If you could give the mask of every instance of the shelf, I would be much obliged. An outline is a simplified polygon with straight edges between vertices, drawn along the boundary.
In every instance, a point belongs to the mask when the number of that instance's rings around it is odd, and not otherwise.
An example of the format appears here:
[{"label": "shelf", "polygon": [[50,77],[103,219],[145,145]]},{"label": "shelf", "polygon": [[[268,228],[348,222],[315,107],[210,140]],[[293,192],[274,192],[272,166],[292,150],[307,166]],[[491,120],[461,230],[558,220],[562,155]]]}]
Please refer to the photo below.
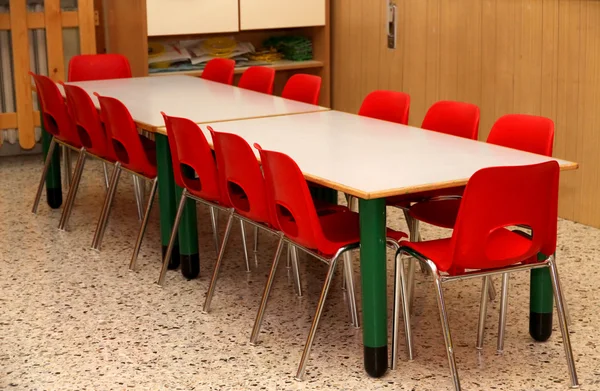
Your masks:
[{"label": "shelf", "polygon": [[[314,60],[304,61],[293,61],[283,60],[272,64],[264,65],[265,66],[274,68],[276,71],[295,70],[307,69],[314,68],[322,68],[325,64],[321,61]],[[182,75],[201,76],[204,70],[190,70],[188,71],[176,71],[168,72],[152,73],[148,76]],[[240,74],[244,72],[249,67],[235,67],[235,74]]]}]

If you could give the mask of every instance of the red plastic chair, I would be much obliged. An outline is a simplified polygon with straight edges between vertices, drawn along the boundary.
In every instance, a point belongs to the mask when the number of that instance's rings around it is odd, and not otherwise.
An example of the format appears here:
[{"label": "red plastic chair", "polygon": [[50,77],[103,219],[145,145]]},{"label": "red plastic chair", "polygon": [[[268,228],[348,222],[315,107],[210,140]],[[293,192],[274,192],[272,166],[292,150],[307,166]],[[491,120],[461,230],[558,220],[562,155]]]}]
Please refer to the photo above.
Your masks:
[{"label": "red plastic chair", "polygon": [[272,68],[261,66],[251,66],[243,73],[238,84],[238,87],[266,94],[272,94],[275,76],[275,70]]},{"label": "red plastic chair", "polygon": [[[552,156],[552,151],[554,136],[554,122],[547,118],[538,116],[513,114],[500,117],[494,124],[487,139],[488,143],[547,156]],[[416,203],[410,207],[410,214],[412,218],[434,225],[446,228],[453,228],[459,208],[462,191],[457,191],[454,196],[446,197],[435,197],[426,201]]]},{"label": "red plastic chair", "polygon": [[131,115],[125,105],[116,98],[101,96],[95,93],[100,104],[101,112],[101,117],[104,123],[108,140],[117,160],[114,166],[103,208],[96,230],[92,244],[93,249],[100,249],[110,212],[110,208],[115,195],[121,171],[126,170],[140,178],[152,181],[152,185],[142,222],[130,264],[130,268],[134,268],[140,248],[156,193],[158,183],[155,146],[154,142],[140,136]]},{"label": "red plastic chair", "polygon": [[382,90],[378,90],[372,92],[365,97],[358,113],[359,115],[382,120],[407,125],[408,121],[410,105],[410,96],[402,92]]},{"label": "red plastic chair", "polygon": [[[218,259],[222,258],[225,245],[219,246],[218,234],[216,224],[216,210],[223,210],[231,214],[233,209],[227,199],[223,198],[218,178],[217,166],[208,142],[198,125],[189,119],[170,116],[162,113],[167,131],[172,161],[175,183],[183,189],[177,213],[157,284],[163,285],[181,218],[188,198],[210,207],[211,219],[216,254]],[[223,242],[225,244],[228,237],[228,232]]]},{"label": "red plastic chair", "polygon": [[476,140],[478,136],[480,113],[478,106],[468,103],[449,101],[440,101],[435,103],[430,107],[425,116],[421,127],[424,129],[470,139]]},{"label": "red plastic chair", "polygon": [[70,82],[111,79],[128,78],[132,77],[129,60],[124,56],[119,54],[90,54],[88,55],[77,55],[71,58],[69,63],[68,78]]},{"label": "red plastic chair", "polygon": [[[498,167],[483,169],[474,174],[467,185],[452,238],[414,243],[402,242],[396,256],[396,287],[402,290],[401,297],[409,359],[412,359],[412,345],[409,304],[406,300],[407,287],[404,275],[403,253],[414,257],[430,269],[437,294],[437,299],[447,355],[455,389],[460,391],[460,383],[455,361],[455,353],[450,331],[443,289],[444,283],[467,278],[483,278],[487,280],[493,275],[540,268],[549,268],[554,290],[561,329],[572,386],[578,385],[565,312],[565,305],[553,254],[556,250],[559,173],[559,167],[555,161],[526,166]],[[517,224],[529,226],[533,232],[531,240],[506,228]],[[527,262],[539,254],[544,254],[545,260],[537,262]],[[393,337],[392,348],[397,349],[398,337],[397,332]],[[452,270],[472,270],[458,275],[451,274]],[[394,321],[399,321],[399,311],[395,305]],[[482,304],[488,303],[482,291]],[[501,326],[506,322],[501,317]],[[451,272],[442,276],[441,272]],[[502,303],[500,307],[506,307],[506,303]],[[484,329],[481,322],[479,328]]]},{"label": "red plastic chair", "polygon": [[285,85],[281,96],[284,98],[293,100],[309,104],[316,105],[318,104],[322,80],[319,76],[304,74],[295,74],[289,78]]},{"label": "red plastic chair", "polygon": [[[476,140],[478,136],[480,113],[478,106],[468,103],[449,101],[440,101],[435,103],[430,107],[425,116],[421,127],[424,129],[465,138]],[[387,205],[398,207],[404,210],[411,237],[411,241],[417,241],[419,237],[419,229],[418,220],[412,219],[407,210],[413,202],[421,201],[438,196],[453,196],[462,194],[462,187],[461,187],[393,197],[391,197],[386,200]]]},{"label": "red plastic chair", "polygon": [[206,65],[203,71],[201,78],[203,79],[212,81],[229,85],[232,85],[234,76],[235,62],[234,60],[223,58],[212,58]]},{"label": "red plastic chair", "polygon": [[[229,215],[222,247],[226,245],[233,222],[234,212],[240,221],[242,235],[245,249],[245,230],[244,223],[249,223],[255,227],[260,228],[274,234],[278,234],[278,224],[272,213],[271,204],[268,200],[265,185],[265,181],[260,166],[252,149],[244,139],[234,134],[217,132],[208,127],[211,134],[217,163],[221,193],[225,203],[232,206]],[[203,311],[208,312],[210,307],[222,261],[221,253],[217,260],[205,300]],[[250,273],[250,266],[246,255],[246,270]],[[293,271],[297,271],[296,264]]]},{"label": "red plastic chair", "polygon": [[82,175],[86,157],[88,154],[102,159],[112,164],[116,161],[115,153],[109,143],[102,123],[99,114],[90,97],[83,89],[77,86],[62,84],[65,91],[67,105],[83,147],[76,164],[64,209],[59,224],[60,231],[65,229],[69,219]]},{"label": "red plastic chair", "polygon": [[42,174],[33,205],[32,213],[37,213],[49,166],[57,143],[80,152],[83,148],[82,144],[72,120],[70,116],[64,99],[55,83],[47,77],[29,72],[34,80],[39,101],[43,124],[46,131],[52,135],[52,137],[46,157]]},{"label": "red plastic chair", "polygon": [[[300,247],[305,251],[329,266],[317,308],[295,379],[303,380],[309,354],[338,259],[344,254],[344,266],[349,293],[353,293],[353,279],[347,277],[352,275],[352,262],[348,252],[359,247],[359,215],[344,208],[319,216],[315,207],[307,184],[300,169],[290,157],[279,152],[262,150],[259,145],[255,144],[260,153],[268,192],[273,203],[275,217],[282,232],[269,276],[251,336],[251,344],[256,344],[268,299],[278,264],[283,243],[288,242]],[[399,239],[406,236],[398,232],[392,233]],[[352,296],[349,301],[354,301]]]}]

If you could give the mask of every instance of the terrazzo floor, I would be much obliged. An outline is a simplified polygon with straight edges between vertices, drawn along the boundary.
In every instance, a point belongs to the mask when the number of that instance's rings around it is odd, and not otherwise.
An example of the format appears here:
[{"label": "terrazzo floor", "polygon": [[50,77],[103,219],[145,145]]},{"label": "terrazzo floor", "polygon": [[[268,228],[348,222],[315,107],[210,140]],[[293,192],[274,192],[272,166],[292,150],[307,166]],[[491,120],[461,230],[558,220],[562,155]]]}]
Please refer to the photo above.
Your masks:
[{"label": "terrazzo floor", "polygon": [[[198,206],[201,265],[201,278],[187,282],[178,271],[169,271],[164,289],[154,284],[159,271],[160,256],[158,210],[154,210],[141,251],[138,272],[129,272],[127,267],[139,224],[132,192],[131,178],[123,174],[101,253],[89,249],[103,198],[100,164],[91,162],[86,169],[67,233],[56,230],[61,210],[50,210],[43,199],[37,216],[29,212],[42,166],[39,156],[0,158],[0,390],[412,390],[451,390],[451,384],[433,289],[426,276],[419,273],[414,324],[416,360],[400,362],[399,369],[378,380],[367,377],[362,366],[361,331],[350,327],[341,288],[341,272],[336,276],[316,338],[304,383],[293,380],[325,273],[324,265],[301,256],[301,274],[305,291],[302,299],[295,295],[289,272],[281,262],[258,346],[252,346],[247,342],[274,251],[274,239],[265,233],[260,235],[260,245],[251,274],[245,271],[238,227],[234,228],[210,314],[200,313],[215,255],[205,208]],[[504,355],[496,355],[498,299],[489,306],[485,347],[480,353],[475,348],[480,281],[453,283],[446,291],[460,377],[464,390],[567,390],[569,383],[562,341],[556,322],[552,338],[546,343],[534,343],[528,335],[528,273],[511,278],[509,312]],[[561,220],[557,258],[572,317],[571,337],[582,390],[600,390],[599,315],[597,299],[600,289],[598,269],[600,230]],[[393,255],[388,253],[388,305],[391,314]],[[406,229],[399,213],[389,210],[388,219],[392,227]],[[423,227],[422,236],[427,239],[449,234],[444,231]],[[359,282],[357,255],[355,273]]]}]

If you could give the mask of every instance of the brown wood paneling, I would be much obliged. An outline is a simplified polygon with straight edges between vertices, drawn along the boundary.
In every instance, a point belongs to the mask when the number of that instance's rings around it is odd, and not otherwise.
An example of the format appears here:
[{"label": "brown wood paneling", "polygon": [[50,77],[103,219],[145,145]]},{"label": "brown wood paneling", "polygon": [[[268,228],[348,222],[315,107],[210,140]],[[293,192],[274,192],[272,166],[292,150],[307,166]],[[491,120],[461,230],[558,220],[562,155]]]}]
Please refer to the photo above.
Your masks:
[{"label": "brown wood paneling", "polygon": [[554,156],[581,163],[579,171],[562,173],[561,184],[560,213],[563,217],[600,227],[600,179],[597,174],[600,169],[600,31],[600,1],[589,0],[395,0],[399,8],[398,46],[396,50],[387,50],[385,40],[387,12],[369,0],[334,0],[332,20],[333,27],[333,108],[356,113],[363,98],[371,89],[380,88],[404,91],[411,95],[410,124],[419,125],[426,110],[435,100],[444,99],[468,101],[479,105],[481,109],[480,139],[485,140],[493,123],[499,116],[510,113],[527,113],[547,116],[555,121],[556,128]]},{"label": "brown wood paneling", "polygon": [[26,21],[26,2],[19,0],[10,0],[10,17],[13,57],[13,70],[17,115],[17,119],[19,127],[19,142],[22,147],[26,149],[30,149],[34,147],[35,141],[33,130],[33,119],[31,115],[33,109],[32,96],[30,88],[31,83],[29,73],[30,66],[28,33]]},{"label": "brown wood paneling", "polygon": [[96,54],[96,31],[94,13],[94,0],[78,0],[78,14],[79,26],[80,48],[80,54]]},{"label": "brown wood paneling", "polygon": [[17,128],[17,114],[15,113],[0,113],[0,129],[12,129]]},{"label": "brown wood paneling", "polygon": [[111,53],[118,53],[127,56],[130,62],[133,76],[145,76],[148,74],[147,51],[147,46],[148,40],[147,33],[146,0],[106,0],[108,39],[107,49]]},{"label": "brown wood paneling", "polygon": [[60,0],[45,0],[44,7],[45,23],[47,46],[48,67],[49,77],[56,81],[65,81],[65,69],[63,43],[62,23],[61,16]]}]

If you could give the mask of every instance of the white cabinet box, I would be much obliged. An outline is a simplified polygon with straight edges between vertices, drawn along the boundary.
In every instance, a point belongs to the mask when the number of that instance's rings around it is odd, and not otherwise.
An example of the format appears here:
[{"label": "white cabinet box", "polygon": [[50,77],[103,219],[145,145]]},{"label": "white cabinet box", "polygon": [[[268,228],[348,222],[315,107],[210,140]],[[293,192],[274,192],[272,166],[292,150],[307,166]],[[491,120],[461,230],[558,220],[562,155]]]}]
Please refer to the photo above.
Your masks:
[{"label": "white cabinet box", "polygon": [[239,31],[239,15],[238,0],[146,0],[148,36],[177,35],[234,32]]},{"label": "white cabinet box", "polygon": [[239,0],[240,10],[240,26],[241,30],[248,30],[316,26],[324,26],[326,23],[326,0]]}]

